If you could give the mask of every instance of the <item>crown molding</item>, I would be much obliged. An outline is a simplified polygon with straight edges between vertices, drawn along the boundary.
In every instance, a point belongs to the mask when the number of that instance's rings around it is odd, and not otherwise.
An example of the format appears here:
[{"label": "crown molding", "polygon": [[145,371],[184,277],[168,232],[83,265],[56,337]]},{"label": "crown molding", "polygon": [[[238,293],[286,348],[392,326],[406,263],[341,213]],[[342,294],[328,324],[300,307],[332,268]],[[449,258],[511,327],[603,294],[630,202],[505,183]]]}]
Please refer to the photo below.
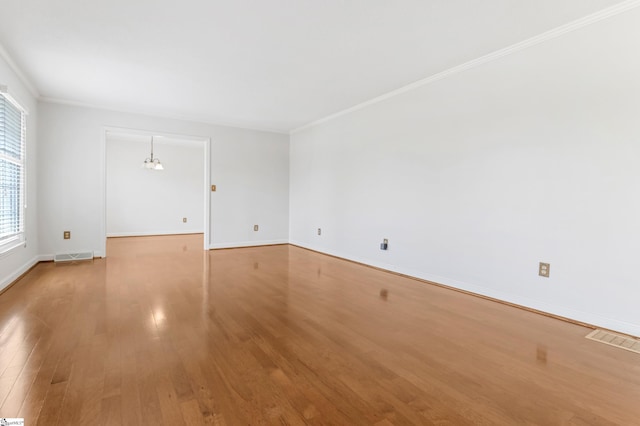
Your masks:
[{"label": "crown molding", "polygon": [[387,93],[314,121],[290,131],[291,135],[364,108],[434,82],[465,71],[547,41],[608,18],[622,13],[640,6],[640,0],[627,0],[612,6],[601,10],[522,41],[467,62],[453,67]]},{"label": "crown molding", "polygon": [[40,95],[35,85],[31,82],[12,58],[2,44],[0,44],[0,56],[9,66],[13,72],[17,75],[19,79],[25,86],[33,97],[37,99],[41,96]]},{"label": "crown molding", "polygon": [[95,104],[70,100],[66,99],[40,96],[38,99],[39,102],[69,106],[102,110],[114,112],[141,115],[151,117],[185,121],[202,124],[235,128],[237,129],[258,131],[288,135],[289,130],[271,128],[251,125],[252,124],[231,121],[219,120],[212,120],[203,116],[171,114],[151,109],[139,108],[130,108],[100,104]]}]

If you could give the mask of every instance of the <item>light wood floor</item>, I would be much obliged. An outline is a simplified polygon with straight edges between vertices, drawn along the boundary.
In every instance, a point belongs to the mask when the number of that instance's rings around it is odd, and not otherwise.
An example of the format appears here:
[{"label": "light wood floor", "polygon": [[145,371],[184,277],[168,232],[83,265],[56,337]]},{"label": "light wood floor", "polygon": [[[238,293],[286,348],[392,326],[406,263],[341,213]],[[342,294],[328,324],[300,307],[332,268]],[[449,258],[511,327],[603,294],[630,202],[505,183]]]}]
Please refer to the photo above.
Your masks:
[{"label": "light wood floor", "polygon": [[389,425],[421,424],[588,425],[640,425],[640,355],[583,339],[588,329],[533,313],[390,274],[290,246],[278,246],[202,252],[202,236],[117,238],[108,241],[108,259],[76,264],[40,264],[0,297],[0,417],[24,417],[27,425],[180,424],[256,425],[267,424]]}]

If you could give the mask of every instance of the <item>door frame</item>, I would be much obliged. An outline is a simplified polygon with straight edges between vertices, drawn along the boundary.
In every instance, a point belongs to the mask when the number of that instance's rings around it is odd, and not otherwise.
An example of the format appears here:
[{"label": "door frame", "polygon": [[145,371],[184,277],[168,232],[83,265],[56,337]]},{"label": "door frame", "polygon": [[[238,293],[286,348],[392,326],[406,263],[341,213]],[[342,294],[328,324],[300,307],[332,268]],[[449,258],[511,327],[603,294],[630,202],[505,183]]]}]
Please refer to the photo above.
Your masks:
[{"label": "door frame", "polygon": [[204,237],[203,250],[210,250],[211,216],[211,193],[210,189],[211,163],[210,157],[211,149],[211,138],[207,136],[198,136],[147,130],[108,126],[103,126],[101,133],[101,189],[102,193],[101,226],[101,232],[103,244],[101,253],[95,252],[95,257],[106,257],[107,230],[106,229],[107,205],[107,199],[106,187],[107,183],[106,168],[107,156],[106,158],[107,135],[109,132],[120,133],[125,133],[138,136],[160,136],[185,140],[190,140],[203,143],[204,157],[203,161],[204,177],[203,205],[204,211]]}]

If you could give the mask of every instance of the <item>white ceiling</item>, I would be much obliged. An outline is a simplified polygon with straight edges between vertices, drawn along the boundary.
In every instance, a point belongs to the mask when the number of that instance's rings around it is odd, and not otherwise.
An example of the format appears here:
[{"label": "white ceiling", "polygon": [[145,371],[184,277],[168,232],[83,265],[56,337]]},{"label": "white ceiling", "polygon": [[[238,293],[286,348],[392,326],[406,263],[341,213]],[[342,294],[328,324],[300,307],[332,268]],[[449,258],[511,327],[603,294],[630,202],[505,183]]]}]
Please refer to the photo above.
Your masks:
[{"label": "white ceiling", "polygon": [[552,29],[621,2],[617,0],[397,0],[178,0],[115,0],[103,1],[69,0],[2,0],[0,12],[0,43],[36,89],[40,98],[217,123],[286,132],[390,91]]}]

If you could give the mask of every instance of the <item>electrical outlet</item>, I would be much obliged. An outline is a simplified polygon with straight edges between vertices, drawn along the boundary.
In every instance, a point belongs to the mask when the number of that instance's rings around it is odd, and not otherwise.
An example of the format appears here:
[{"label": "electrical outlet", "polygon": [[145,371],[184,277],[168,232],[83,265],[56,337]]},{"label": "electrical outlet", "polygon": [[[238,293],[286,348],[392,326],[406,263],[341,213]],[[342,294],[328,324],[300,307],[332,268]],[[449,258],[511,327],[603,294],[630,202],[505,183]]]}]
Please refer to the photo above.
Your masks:
[{"label": "electrical outlet", "polygon": [[216,185],[211,185],[211,190],[212,192],[216,192]]},{"label": "electrical outlet", "polygon": [[317,235],[318,235],[320,236],[322,232],[321,229],[322,228],[317,228]]},{"label": "electrical outlet", "polygon": [[539,276],[545,277],[549,277],[550,271],[550,264],[548,263],[539,262]]},{"label": "electrical outlet", "polygon": [[388,250],[388,239],[383,239],[383,243],[380,244],[380,249],[383,250]]},{"label": "electrical outlet", "polygon": [[71,238],[71,234],[70,231],[64,231],[63,234],[63,239],[69,239]]},{"label": "electrical outlet", "polygon": [[183,223],[187,223],[187,219],[185,216],[182,220]]},{"label": "electrical outlet", "polygon": [[259,229],[259,225],[255,224],[253,229],[255,230],[253,231],[258,231]]}]

